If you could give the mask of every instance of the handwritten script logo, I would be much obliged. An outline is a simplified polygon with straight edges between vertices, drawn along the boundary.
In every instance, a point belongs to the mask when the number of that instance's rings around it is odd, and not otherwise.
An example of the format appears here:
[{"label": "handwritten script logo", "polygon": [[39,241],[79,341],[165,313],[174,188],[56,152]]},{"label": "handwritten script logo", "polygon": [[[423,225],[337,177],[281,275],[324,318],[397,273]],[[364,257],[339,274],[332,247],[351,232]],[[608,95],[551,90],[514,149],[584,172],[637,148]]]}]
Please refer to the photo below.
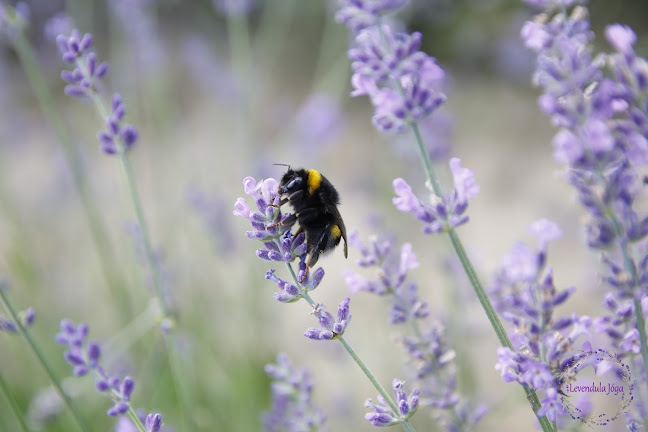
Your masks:
[{"label": "handwritten script logo", "polygon": [[[629,366],[621,362],[614,353],[603,349],[582,351],[569,362],[558,376],[560,387],[562,404],[572,418],[590,426],[604,426],[615,420],[622,414],[628,412],[629,406],[633,399],[635,381],[632,377]],[[597,393],[617,397],[619,401],[616,412],[612,415],[601,413],[592,413],[588,415],[584,415],[583,411],[575,406],[568,396],[578,393]],[[587,366],[597,366],[604,362],[609,362],[616,366],[615,376],[620,378],[624,384],[619,385],[611,383],[595,382],[578,385],[573,384],[578,373]]]}]

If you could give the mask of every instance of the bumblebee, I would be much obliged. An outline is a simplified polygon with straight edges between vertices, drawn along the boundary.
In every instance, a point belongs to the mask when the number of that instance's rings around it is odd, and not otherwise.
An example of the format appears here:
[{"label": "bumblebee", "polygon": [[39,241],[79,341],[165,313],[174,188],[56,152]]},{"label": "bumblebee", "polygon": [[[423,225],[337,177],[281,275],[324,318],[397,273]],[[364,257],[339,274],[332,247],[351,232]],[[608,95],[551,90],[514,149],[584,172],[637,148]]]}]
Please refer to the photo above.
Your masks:
[{"label": "bumblebee", "polygon": [[280,224],[284,226],[291,226],[297,222],[299,223],[299,229],[295,235],[305,232],[307,249],[306,269],[300,281],[301,284],[306,278],[309,269],[315,265],[321,255],[331,251],[344,239],[344,257],[348,256],[346,229],[342,218],[337,207],[340,203],[339,195],[332,183],[319,172],[313,169],[292,169],[288,165],[288,170],[283,176],[279,185],[278,192],[282,200],[274,206],[281,207],[288,202],[293,209],[294,213],[284,219]]}]

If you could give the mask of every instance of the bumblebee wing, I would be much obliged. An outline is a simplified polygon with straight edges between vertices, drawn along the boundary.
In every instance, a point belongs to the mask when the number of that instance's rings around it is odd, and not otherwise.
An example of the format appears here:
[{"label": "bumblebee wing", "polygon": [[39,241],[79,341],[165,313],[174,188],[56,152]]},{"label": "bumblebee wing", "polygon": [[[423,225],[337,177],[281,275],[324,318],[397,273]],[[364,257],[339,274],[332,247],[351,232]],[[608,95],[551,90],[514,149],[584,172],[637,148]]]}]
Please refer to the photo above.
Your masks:
[{"label": "bumblebee wing", "polygon": [[342,237],[344,241],[344,254],[345,258],[348,258],[348,244],[345,225],[340,213],[336,205],[327,205],[327,209],[335,216],[336,224],[339,228],[341,232]]}]

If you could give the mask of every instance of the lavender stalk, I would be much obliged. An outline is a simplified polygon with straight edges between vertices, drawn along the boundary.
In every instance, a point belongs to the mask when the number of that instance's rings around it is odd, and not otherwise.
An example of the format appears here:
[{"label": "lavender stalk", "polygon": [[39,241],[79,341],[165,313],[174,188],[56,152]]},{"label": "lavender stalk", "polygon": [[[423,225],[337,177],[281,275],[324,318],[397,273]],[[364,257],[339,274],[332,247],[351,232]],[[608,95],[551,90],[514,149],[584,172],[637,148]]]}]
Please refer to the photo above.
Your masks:
[{"label": "lavender stalk", "polygon": [[77,97],[89,97],[94,104],[101,119],[105,121],[107,129],[98,134],[102,149],[106,154],[118,154],[130,197],[141,231],[148,267],[151,272],[156,294],[158,298],[165,317],[170,317],[171,313],[164,294],[158,266],[151,243],[148,225],[143,212],[127,152],[137,141],[138,133],[134,126],[121,124],[125,114],[125,108],[118,93],[113,96],[111,113],[109,112],[99,92],[101,78],[108,72],[108,64],[104,62],[99,64],[95,53],[90,51],[92,43],[92,36],[86,33],[83,37],[75,29],[69,37],[58,35],[57,40],[63,59],[67,62],[76,66],[73,71],[64,70],[61,77],[70,84],[65,87],[66,94]]},{"label": "lavender stalk", "polygon": [[90,432],[90,428],[88,427],[80,413],[70,398],[63,389],[57,376],[38,346],[33,339],[31,335],[26,329],[16,311],[10,301],[3,288],[0,285],[0,300],[8,311],[18,331],[27,342],[29,347],[33,351],[42,367],[45,371],[52,383],[72,414],[79,429],[85,432]]},{"label": "lavender stalk", "polygon": [[[408,419],[413,412],[401,412],[398,406],[355,351],[343,336],[351,318],[349,311],[349,297],[342,301],[337,309],[337,317],[326,311],[323,305],[316,303],[308,293],[319,286],[325,271],[320,267],[311,272],[306,273],[306,245],[304,232],[294,237],[288,227],[280,223],[291,215],[285,214],[276,206],[280,200],[278,193],[278,182],[274,179],[267,179],[258,183],[253,177],[246,177],[243,182],[245,193],[253,199],[258,211],[253,211],[244,198],[240,198],[235,202],[233,214],[249,221],[253,229],[245,233],[249,239],[262,241],[263,247],[256,250],[257,257],[266,261],[283,262],[291,276],[292,282],[286,281],[276,276],[274,269],[269,270],[265,278],[275,283],[280,290],[273,295],[275,299],[282,303],[291,303],[304,299],[313,309],[313,314],[318,320],[321,327],[308,329],[303,335],[314,340],[328,340],[337,339],[371,382],[394,415],[390,424],[402,424],[405,431],[415,431]],[[299,271],[295,272],[291,264],[294,259],[300,259]]]},{"label": "lavender stalk", "polygon": [[19,406],[8,387],[8,386],[1,373],[0,376],[0,389],[5,396],[8,402],[9,402],[10,408],[14,415],[19,425],[22,432],[30,432],[30,430],[25,422],[24,418]]},{"label": "lavender stalk", "polygon": [[[478,298],[502,346],[513,348],[511,343],[454,228],[468,221],[464,213],[467,207],[467,199],[461,199],[456,193],[448,198],[444,198],[417,125],[419,121],[433,113],[446,99],[442,89],[445,72],[436,63],[435,59],[419,50],[422,36],[419,32],[411,34],[392,32],[390,28],[382,23],[382,16],[401,7],[406,2],[402,0],[383,0],[372,2],[360,2],[341,0],[341,7],[336,16],[337,20],[345,24],[356,34],[355,45],[348,54],[352,62],[353,76],[351,81],[353,86],[352,96],[368,95],[376,109],[372,120],[377,129],[383,132],[400,132],[409,127],[415,135],[420,157],[436,200],[429,212],[425,214],[426,220],[417,215],[424,222],[430,222],[427,233],[436,232],[447,233]],[[544,431],[552,431],[552,426],[546,418],[537,414],[541,404],[534,391],[524,386],[527,397]]]},{"label": "lavender stalk", "polygon": [[119,277],[113,257],[110,251],[108,237],[97,206],[88,187],[87,177],[78,151],[75,147],[68,130],[60,114],[32,48],[18,24],[9,22],[7,23],[15,30],[10,38],[41,108],[55,133],[66,157],[74,185],[78,193],[96,250],[98,254],[102,273],[113,295],[123,305],[119,309],[125,317],[131,317],[130,302],[126,301],[128,297],[124,281]]}]

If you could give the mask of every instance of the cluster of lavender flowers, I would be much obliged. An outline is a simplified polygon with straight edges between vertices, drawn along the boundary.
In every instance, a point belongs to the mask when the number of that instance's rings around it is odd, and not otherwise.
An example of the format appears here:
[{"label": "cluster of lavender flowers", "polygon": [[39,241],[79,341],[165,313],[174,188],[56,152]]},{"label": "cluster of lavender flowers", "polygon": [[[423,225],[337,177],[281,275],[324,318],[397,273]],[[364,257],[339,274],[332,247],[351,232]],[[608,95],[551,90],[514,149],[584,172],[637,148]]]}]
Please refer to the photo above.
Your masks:
[{"label": "cluster of lavender flowers", "polygon": [[[362,256],[356,261],[359,266],[375,270],[375,278],[368,278],[350,270],[344,271],[344,277],[348,287],[353,293],[363,291],[384,297],[390,304],[389,311],[389,321],[391,325],[408,324],[412,327],[411,336],[402,335],[398,338],[406,350],[416,388],[413,393],[420,401],[421,406],[432,408],[433,417],[444,430],[469,430],[475,427],[478,422],[488,410],[484,405],[473,410],[470,403],[457,393],[457,369],[454,363],[455,353],[447,344],[444,327],[440,321],[426,320],[429,316],[428,304],[418,297],[416,284],[408,281],[408,273],[420,265],[410,243],[404,243],[398,252],[392,241],[372,236],[366,245],[354,230],[349,237],[350,245],[358,250]],[[400,381],[394,380],[394,391],[403,385]],[[388,420],[382,412],[381,419]]]},{"label": "cluster of lavender flowers", "polygon": [[112,96],[111,113],[108,113],[99,97],[101,81],[108,71],[108,64],[104,62],[99,63],[96,54],[91,51],[93,39],[91,34],[87,33],[82,36],[78,30],[72,30],[69,36],[61,35],[57,36],[56,41],[63,60],[75,66],[73,70],[62,70],[61,75],[62,79],[68,83],[65,88],[65,93],[70,96],[77,97],[89,97],[97,104],[101,115],[105,120],[106,130],[98,132],[98,137],[102,151],[108,154],[121,154],[131,148],[138,139],[138,131],[134,126],[123,122],[126,113],[124,105],[120,95],[116,93]]},{"label": "cluster of lavender flowers", "polygon": [[[637,37],[630,27],[618,24],[608,25],[604,35],[615,51],[609,54],[594,54],[591,42],[594,36],[589,26],[586,1],[572,2],[556,9],[554,2],[534,1],[529,3],[544,9],[544,13],[524,25],[522,35],[527,47],[537,53],[537,68],[533,79],[543,92],[539,99],[539,106],[559,129],[553,140],[556,160],[567,167],[567,179],[576,190],[580,201],[587,213],[586,232],[589,247],[602,252],[605,271],[602,280],[610,290],[602,303],[608,314],[594,320],[593,330],[608,335],[619,356],[634,358],[637,379],[646,383],[645,364],[648,360],[648,350],[645,329],[645,312],[641,306],[647,302],[648,260],[646,256],[648,241],[648,215],[641,208],[640,201],[643,184],[640,171],[648,161],[648,62],[636,54],[633,47]],[[637,423],[630,413],[627,417],[628,425]]]},{"label": "cluster of lavender flowers", "polygon": [[[107,411],[107,416],[119,416],[132,413],[131,418],[138,418],[131,406],[130,399],[135,384],[132,378],[127,377],[123,379],[107,374],[100,364],[101,348],[97,342],[87,342],[88,326],[82,323],[77,325],[68,320],[62,320],[60,324],[60,331],[56,336],[56,342],[69,348],[64,354],[65,359],[73,368],[73,374],[79,378],[91,372],[94,376],[96,390],[109,396],[114,403]],[[144,420],[145,432],[159,432],[162,427],[162,419],[160,413],[149,413]]]},{"label": "cluster of lavender flowers", "polygon": [[430,202],[423,202],[417,198],[409,184],[403,178],[398,178],[393,181],[393,187],[397,197],[393,198],[393,203],[399,211],[413,213],[419,221],[424,223],[423,230],[425,234],[446,232],[468,222],[469,218],[465,213],[468,207],[469,200],[476,196],[479,191],[479,187],[474,180],[474,171],[461,166],[461,160],[457,158],[451,158],[449,163],[454,182],[454,190],[441,198],[432,192]]},{"label": "cluster of lavender flowers", "polygon": [[336,20],[347,25],[354,34],[354,46],[349,50],[348,55],[352,62],[352,96],[368,95],[376,110],[372,120],[379,130],[385,132],[401,132],[408,125],[420,121],[428,116],[444,103],[446,98],[442,90],[445,73],[436,63],[435,59],[419,50],[422,38],[420,33],[393,32],[388,25],[382,23],[382,15],[397,10],[405,4],[407,0],[369,0],[365,1],[349,0],[342,0],[336,16]]},{"label": "cluster of lavender flowers", "polygon": [[[33,308],[29,306],[29,308],[19,313],[19,317],[20,323],[23,327],[28,327],[32,325],[35,319],[35,312]],[[4,331],[12,333],[18,333],[18,326],[13,320],[5,318],[0,315],[0,332]],[[0,284],[0,289],[3,289],[2,284]]]},{"label": "cluster of lavender flowers", "polygon": [[395,378],[392,383],[394,398],[398,408],[398,413],[394,411],[381,395],[376,396],[378,403],[374,403],[370,398],[365,403],[365,407],[373,411],[366,414],[365,418],[374,426],[380,427],[396,425],[408,419],[415,414],[419,406],[419,398],[420,390],[416,388],[408,395],[404,389],[404,382]]},{"label": "cluster of lavender flowers", "polygon": [[504,257],[502,267],[497,273],[490,292],[495,308],[514,328],[508,333],[515,350],[504,347],[497,348],[498,360],[495,368],[501,372],[502,379],[507,382],[517,382],[536,391],[543,391],[545,396],[538,414],[555,421],[563,412],[560,396],[562,383],[557,377],[577,354],[576,340],[579,336],[588,335],[592,320],[587,316],[554,317],[554,309],[563,303],[575,292],[574,287],[558,291],[554,285],[552,268],[547,266],[548,244],[562,236],[561,230],[552,221],[540,220],[531,225],[530,231],[537,239],[538,247],[534,250],[524,243],[516,243],[511,254]]},{"label": "cluster of lavender flowers", "polygon": [[253,177],[246,177],[243,182],[244,192],[253,199],[258,210],[254,212],[244,198],[237,198],[233,214],[249,221],[253,229],[245,233],[248,238],[263,241],[263,248],[257,249],[256,254],[259,258],[268,261],[289,263],[299,258],[299,268],[293,283],[276,276],[274,268],[267,271],[266,278],[276,284],[280,291],[273,293],[276,300],[283,303],[291,303],[303,298],[313,305],[313,314],[318,320],[321,327],[308,329],[304,335],[313,340],[328,340],[340,337],[344,332],[350,320],[349,307],[349,298],[344,299],[339,305],[336,319],[322,305],[313,303],[308,294],[320,284],[325,274],[323,268],[319,267],[312,272],[307,272],[305,260],[307,249],[304,232],[294,237],[289,226],[280,223],[291,215],[284,213],[276,206],[280,201],[277,181],[271,178],[257,182]]},{"label": "cluster of lavender flowers", "polygon": [[265,370],[269,377],[273,379],[271,390],[272,405],[269,411],[262,414],[261,420],[266,432],[285,432],[314,431],[324,432],[328,430],[326,426],[326,417],[321,410],[312,402],[312,393],[313,385],[311,375],[307,369],[295,367],[284,353],[280,353],[277,357],[276,364],[267,364]]}]

